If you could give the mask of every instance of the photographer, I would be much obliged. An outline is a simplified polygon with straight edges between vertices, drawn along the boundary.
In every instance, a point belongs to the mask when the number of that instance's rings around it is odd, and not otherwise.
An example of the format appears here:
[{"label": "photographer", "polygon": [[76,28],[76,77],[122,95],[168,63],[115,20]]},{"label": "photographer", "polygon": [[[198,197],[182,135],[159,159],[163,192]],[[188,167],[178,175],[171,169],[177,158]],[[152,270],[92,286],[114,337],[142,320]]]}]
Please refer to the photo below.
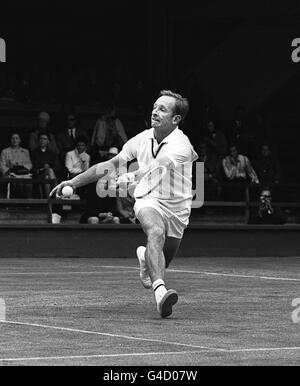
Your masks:
[{"label": "photographer", "polygon": [[287,219],[285,215],[280,208],[274,208],[272,205],[272,200],[271,191],[267,188],[262,190],[260,194],[260,198],[258,208],[256,207],[251,210],[248,222],[248,224],[276,224],[281,225],[286,223]]}]

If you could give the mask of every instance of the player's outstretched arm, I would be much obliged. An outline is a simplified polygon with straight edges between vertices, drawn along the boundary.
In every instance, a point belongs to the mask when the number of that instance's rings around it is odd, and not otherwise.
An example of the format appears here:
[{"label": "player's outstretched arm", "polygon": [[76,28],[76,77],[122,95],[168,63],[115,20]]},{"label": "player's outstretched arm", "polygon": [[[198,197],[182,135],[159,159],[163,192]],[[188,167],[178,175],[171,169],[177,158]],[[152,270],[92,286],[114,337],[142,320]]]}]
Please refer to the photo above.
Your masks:
[{"label": "player's outstretched arm", "polygon": [[119,159],[118,154],[117,156],[108,161],[103,162],[92,166],[86,171],[82,173],[70,180],[63,181],[54,188],[50,194],[50,198],[55,192],[57,197],[62,197],[62,190],[64,186],[70,186],[74,189],[81,187],[94,182],[107,175],[108,175],[114,171],[119,167]]}]

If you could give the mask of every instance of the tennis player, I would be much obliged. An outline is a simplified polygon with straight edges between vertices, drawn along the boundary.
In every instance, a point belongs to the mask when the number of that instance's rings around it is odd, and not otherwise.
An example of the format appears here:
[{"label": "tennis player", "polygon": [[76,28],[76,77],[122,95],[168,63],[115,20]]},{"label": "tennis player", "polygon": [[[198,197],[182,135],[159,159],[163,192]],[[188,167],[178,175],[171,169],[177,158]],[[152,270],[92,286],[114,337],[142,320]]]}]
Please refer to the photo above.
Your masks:
[{"label": "tennis player", "polygon": [[159,165],[165,166],[168,172],[164,177],[161,185],[144,197],[135,200],[134,210],[147,237],[147,245],[138,247],[137,254],[140,265],[140,278],[144,288],[153,289],[158,312],[163,318],[171,315],[173,306],[178,302],[177,292],[171,289],[167,290],[165,282],[165,271],[176,254],[180,245],[184,231],[188,224],[191,211],[192,197],[192,164],[198,157],[186,135],[179,128],[188,113],[189,107],[188,100],[180,95],[168,90],[160,91],[159,97],[154,104],[151,117],[151,128],[140,133],[125,143],[120,153],[110,160],[93,166],[83,173],[68,181],[64,181],[55,188],[57,197],[61,195],[62,188],[67,185],[77,188],[93,182],[118,169],[121,170],[120,165],[125,165],[130,161],[136,159],[139,167],[135,172],[126,174],[121,176],[122,182],[125,180],[139,182],[150,170]]}]

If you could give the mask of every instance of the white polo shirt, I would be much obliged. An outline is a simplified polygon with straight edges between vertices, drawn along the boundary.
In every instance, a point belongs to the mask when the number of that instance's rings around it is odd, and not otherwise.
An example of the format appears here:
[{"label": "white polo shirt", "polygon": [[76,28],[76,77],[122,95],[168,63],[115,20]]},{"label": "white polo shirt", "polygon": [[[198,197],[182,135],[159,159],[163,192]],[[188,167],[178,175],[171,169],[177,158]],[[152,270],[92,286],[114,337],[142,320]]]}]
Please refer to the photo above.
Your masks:
[{"label": "white polo shirt", "polygon": [[149,194],[150,197],[156,200],[165,207],[175,213],[191,207],[192,199],[192,164],[198,157],[191,144],[187,136],[180,129],[176,128],[159,144],[154,136],[154,129],[150,128],[137,135],[125,143],[122,150],[119,155],[126,162],[137,159],[140,169],[163,157],[167,157],[173,161],[175,168],[169,170],[162,183],[157,189]]}]

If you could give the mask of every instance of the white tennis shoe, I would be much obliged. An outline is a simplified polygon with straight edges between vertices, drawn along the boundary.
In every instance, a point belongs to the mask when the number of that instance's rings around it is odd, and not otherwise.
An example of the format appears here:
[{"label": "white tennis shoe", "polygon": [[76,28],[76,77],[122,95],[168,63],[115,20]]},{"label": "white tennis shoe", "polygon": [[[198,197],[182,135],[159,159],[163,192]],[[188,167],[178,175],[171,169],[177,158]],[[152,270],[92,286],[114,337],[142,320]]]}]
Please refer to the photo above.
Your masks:
[{"label": "white tennis shoe", "polygon": [[143,286],[147,289],[153,288],[152,287],[152,283],[151,279],[149,275],[148,269],[146,265],[145,258],[145,254],[146,248],[143,246],[139,246],[136,251],[137,256],[139,261],[140,267],[140,279],[142,283]]},{"label": "white tennis shoe", "polygon": [[169,289],[157,304],[157,310],[160,314],[162,318],[169,317],[172,313],[172,307],[177,303],[178,299],[178,295],[176,291],[172,289]]}]

